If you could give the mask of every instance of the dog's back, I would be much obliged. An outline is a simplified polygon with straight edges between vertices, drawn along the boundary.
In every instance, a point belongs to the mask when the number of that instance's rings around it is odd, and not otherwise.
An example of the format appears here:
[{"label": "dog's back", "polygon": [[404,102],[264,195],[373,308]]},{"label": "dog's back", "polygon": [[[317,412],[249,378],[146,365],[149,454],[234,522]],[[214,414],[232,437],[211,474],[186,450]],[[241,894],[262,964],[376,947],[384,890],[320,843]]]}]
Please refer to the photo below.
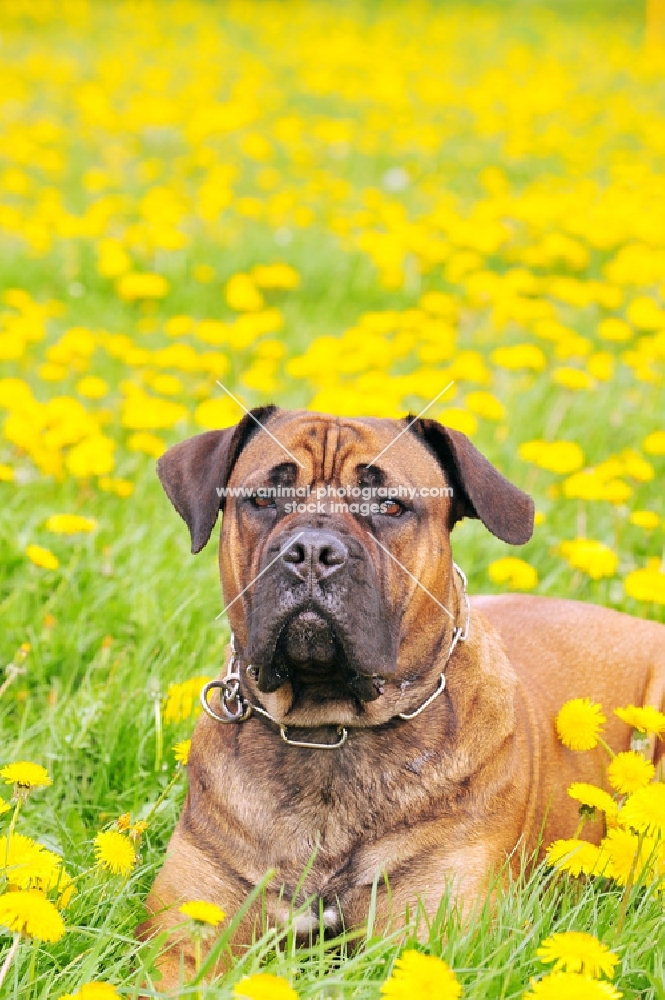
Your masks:
[{"label": "dog's back", "polygon": [[[566,749],[557,738],[554,721],[561,706],[571,698],[588,698],[601,705],[606,719],[602,737],[615,753],[629,749],[632,730],[614,714],[614,709],[628,705],[652,705],[661,711],[665,706],[665,626],[594,605],[575,601],[518,594],[495,596],[479,596],[472,599],[474,614],[480,614],[500,635],[509,658],[527,695],[534,736],[534,766],[543,777],[533,785],[539,788],[539,806],[548,816],[542,843],[545,848],[554,839],[571,836],[578,805],[567,796],[567,789],[573,781],[585,781],[606,787],[607,752],[600,746],[585,753]],[[663,740],[651,738],[651,755],[656,763],[663,758]],[[599,821],[585,829],[585,838],[598,840],[602,833]]]}]

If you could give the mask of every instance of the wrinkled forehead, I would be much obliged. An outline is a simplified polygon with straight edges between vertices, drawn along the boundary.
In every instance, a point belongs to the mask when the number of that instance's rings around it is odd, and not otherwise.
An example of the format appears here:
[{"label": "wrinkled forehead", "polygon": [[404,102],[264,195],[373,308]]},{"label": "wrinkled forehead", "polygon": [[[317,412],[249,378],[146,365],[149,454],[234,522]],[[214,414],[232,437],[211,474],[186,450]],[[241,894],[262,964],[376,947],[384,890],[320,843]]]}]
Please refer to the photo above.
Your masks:
[{"label": "wrinkled forehead", "polygon": [[343,482],[356,474],[357,467],[371,465],[392,480],[409,483],[427,479],[428,484],[444,483],[445,478],[432,453],[407,426],[408,419],[353,418],[339,417],[305,411],[292,411],[275,413],[265,424],[265,430],[258,427],[238,460],[231,479],[240,481],[261,473],[268,474],[276,467],[295,463],[299,482]]}]

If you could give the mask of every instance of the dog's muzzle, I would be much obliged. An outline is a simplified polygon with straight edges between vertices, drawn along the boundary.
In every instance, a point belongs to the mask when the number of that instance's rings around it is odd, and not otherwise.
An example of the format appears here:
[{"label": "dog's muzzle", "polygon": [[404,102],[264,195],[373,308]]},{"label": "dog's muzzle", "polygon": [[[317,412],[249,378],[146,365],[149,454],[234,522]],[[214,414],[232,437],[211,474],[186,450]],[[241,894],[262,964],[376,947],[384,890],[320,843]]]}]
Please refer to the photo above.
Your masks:
[{"label": "dog's muzzle", "polygon": [[257,580],[247,613],[248,629],[246,656],[258,669],[257,684],[261,693],[271,693],[290,681],[296,691],[325,685],[329,692],[369,701],[381,696],[382,685],[379,679],[394,673],[397,660],[398,630],[387,606],[387,597],[370,553],[360,540],[337,530],[305,527],[285,538],[283,534],[273,537],[263,553],[264,568]]}]

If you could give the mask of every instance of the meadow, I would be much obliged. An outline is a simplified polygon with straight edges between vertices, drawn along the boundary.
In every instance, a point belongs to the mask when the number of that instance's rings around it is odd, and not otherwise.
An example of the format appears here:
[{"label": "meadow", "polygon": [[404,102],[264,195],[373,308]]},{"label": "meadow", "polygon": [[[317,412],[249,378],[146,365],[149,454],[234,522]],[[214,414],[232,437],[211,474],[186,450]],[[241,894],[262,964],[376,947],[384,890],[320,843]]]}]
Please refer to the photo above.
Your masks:
[{"label": "meadow", "polygon": [[[665,619],[665,265],[665,55],[645,42],[642,4],[426,3],[196,2],[14,0],[0,5],[0,657],[0,878],[0,965],[8,961],[0,998],[138,997],[142,982],[158,997],[157,943],[138,945],[132,936],[185,795],[185,759],[202,680],[219,674],[228,638],[213,546],[193,559],[186,531],[159,487],[154,461],[171,444],[199,431],[235,424],[243,413],[217,380],[248,406],[269,402],[347,415],[397,416],[421,411],[449,381],[452,387],[427,413],[458,429],[537,502],[533,541],[514,551],[471,521],[456,527],[452,545],[473,593],[522,590],[601,603],[645,618]],[[378,938],[371,929],[296,951],[291,931],[267,933],[224,979],[208,987],[194,982],[181,995],[274,1000],[440,996],[474,998],[665,998],[663,897],[665,802],[648,822],[616,823],[628,805],[612,781],[590,820],[608,824],[609,868],[594,857],[571,866],[564,852],[507,887],[466,926],[448,900],[425,935],[417,914],[407,935]],[[555,974],[541,942],[570,931],[594,935],[617,960],[561,957]],[[46,931],[2,920],[21,892],[51,903]],[[395,961],[406,950],[437,959],[394,975]],[[234,920],[228,913],[219,926],[221,949]],[[6,769],[29,761],[45,772]]]}]

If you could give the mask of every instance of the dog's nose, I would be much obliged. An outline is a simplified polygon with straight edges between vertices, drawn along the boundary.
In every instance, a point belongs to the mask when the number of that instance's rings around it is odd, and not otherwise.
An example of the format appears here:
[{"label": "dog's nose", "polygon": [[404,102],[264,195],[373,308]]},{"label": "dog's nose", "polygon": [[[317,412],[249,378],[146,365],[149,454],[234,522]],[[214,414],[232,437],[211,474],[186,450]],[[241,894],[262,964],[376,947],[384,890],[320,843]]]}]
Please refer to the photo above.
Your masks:
[{"label": "dog's nose", "polygon": [[333,533],[312,529],[302,531],[283,552],[282,561],[288,571],[302,580],[313,579],[320,581],[334,574],[347,562],[348,550],[342,541]]}]

